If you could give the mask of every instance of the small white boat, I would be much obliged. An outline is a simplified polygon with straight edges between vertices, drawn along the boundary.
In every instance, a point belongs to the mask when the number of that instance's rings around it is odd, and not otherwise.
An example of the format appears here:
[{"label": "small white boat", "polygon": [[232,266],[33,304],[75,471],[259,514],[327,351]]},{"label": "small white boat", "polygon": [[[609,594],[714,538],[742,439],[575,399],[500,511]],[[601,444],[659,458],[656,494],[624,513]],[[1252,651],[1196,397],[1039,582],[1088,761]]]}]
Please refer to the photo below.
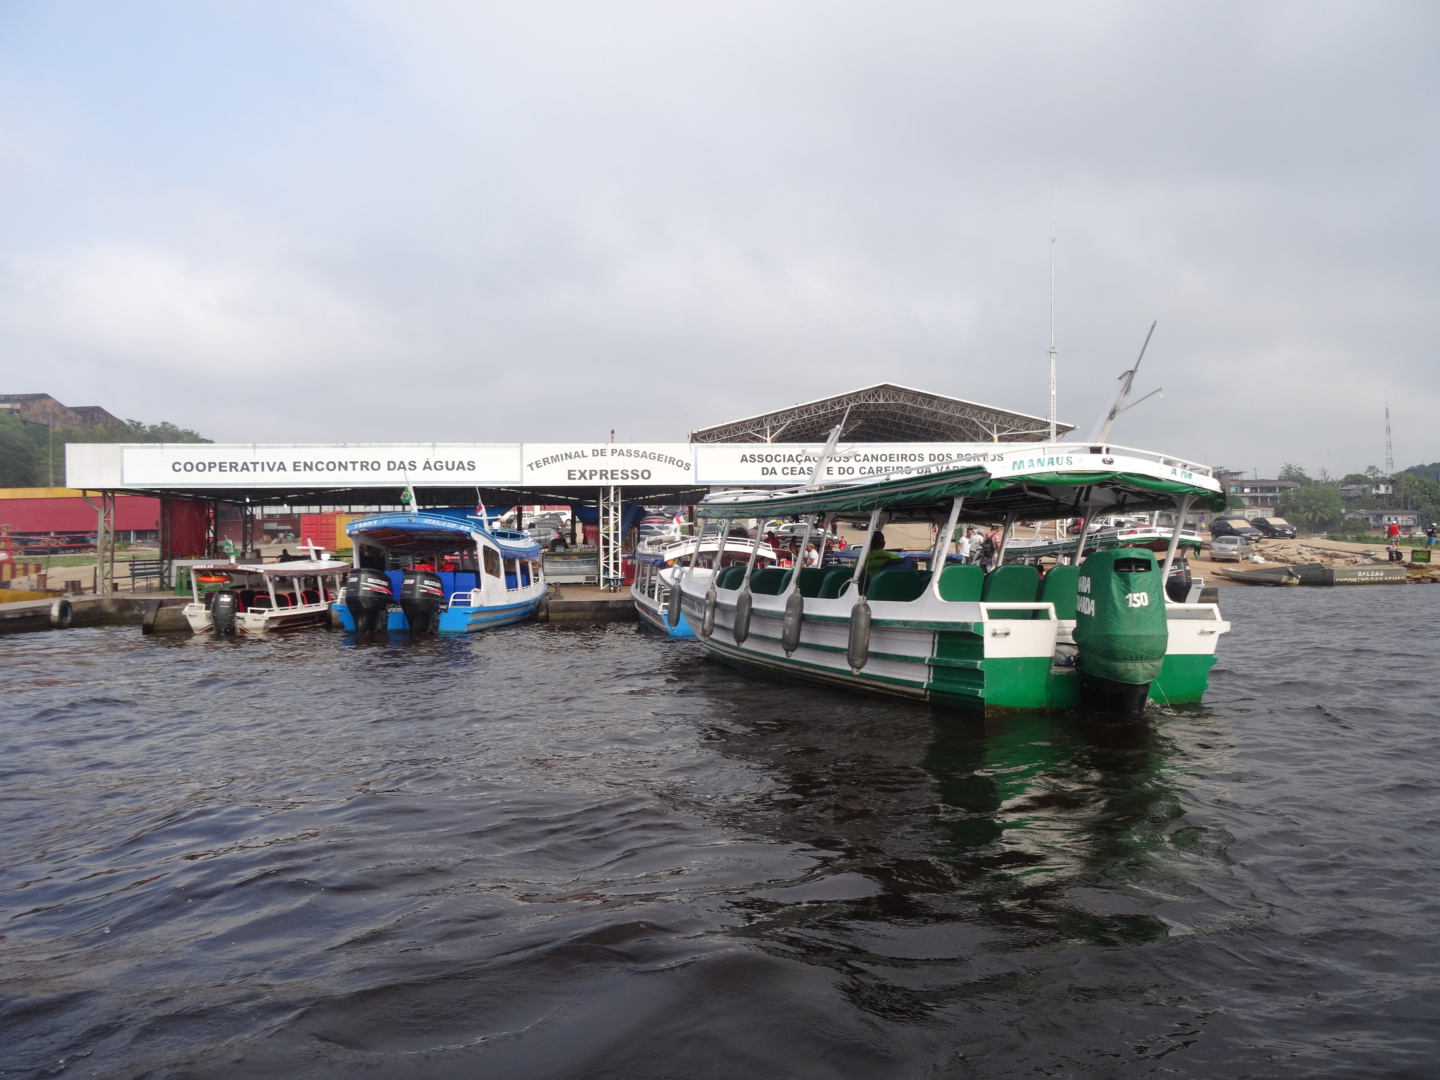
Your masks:
[{"label": "small white boat", "polygon": [[[693,639],[695,634],[688,621],[678,610],[676,623],[672,626],[669,621],[669,594],[683,569],[694,563],[696,575],[708,579],[716,567],[716,558],[721,548],[718,531],[713,531],[698,540],[694,537],[670,533],[646,539],[634,551],[635,573],[630,592],[642,624],[676,639]],[[719,564],[720,568],[747,565],[752,544],[749,539],[732,536]],[[763,540],[756,550],[756,568],[772,567],[777,561],[777,552]]]},{"label": "small white boat", "polygon": [[[1175,529],[1150,525],[1121,525],[1097,529],[1086,536],[1084,554],[1120,547],[1147,548],[1156,552],[1167,551]],[[1079,541],[1078,536],[1055,538],[1012,536],[1005,546],[1005,562],[1027,561],[1049,556],[1066,557],[1074,562]],[[1199,552],[1205,539],[1194,529],[1182,529],[1178,543],[1179,551]]]},{"label": "small white boat", "polygon": [[192,599],[182,610],[194,633],[256,634],[311,625],[329,625],[331,605],[339,596],[349,565],[325,558],[269,564],[245,564],[229,561],[193,563],[190,574]]}]

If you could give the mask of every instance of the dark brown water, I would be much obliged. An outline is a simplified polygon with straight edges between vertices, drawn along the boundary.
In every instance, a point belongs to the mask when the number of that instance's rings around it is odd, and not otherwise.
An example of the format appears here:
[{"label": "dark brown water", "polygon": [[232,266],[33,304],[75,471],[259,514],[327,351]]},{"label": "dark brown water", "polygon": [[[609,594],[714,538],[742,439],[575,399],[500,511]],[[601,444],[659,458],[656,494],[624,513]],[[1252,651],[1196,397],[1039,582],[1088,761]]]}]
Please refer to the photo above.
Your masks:
[{"label": "dark brown water", "polygon": [[1225,591],[1228,634],[1206,707],[1123,726],[1080,717],[982,720],[899,703],[754,681],[632,627],[523,626],[458,640],[364,644],[322,631],[243,641],[146,637],[127,627],[0,638],[3,719],[0,723],[0,1076],[429,1078],[1418,1077],[1440,1076],[1440,684],[1434,660],[1440,588]]}]

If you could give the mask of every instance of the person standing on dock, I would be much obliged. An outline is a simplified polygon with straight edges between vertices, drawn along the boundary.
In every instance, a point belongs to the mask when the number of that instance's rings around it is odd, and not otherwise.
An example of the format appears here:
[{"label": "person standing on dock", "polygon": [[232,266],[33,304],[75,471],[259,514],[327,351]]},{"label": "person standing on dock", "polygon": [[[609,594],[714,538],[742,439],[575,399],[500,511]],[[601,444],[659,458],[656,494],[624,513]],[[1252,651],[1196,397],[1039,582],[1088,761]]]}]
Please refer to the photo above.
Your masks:
[{"label": "person standing on dock", "polygon": [[963,536],[959,537],[958,546],[959,561],[963,564],[968,564],[971,560],[971,555],[974,542],[974,531],[973,527],[966,527]]},{"label": "person standing on dock", "polygon": [[1387,532],[1389,538],[1392,543],[1398,540],[1400,532],[1400,528],[1397,522],[1391,522],[1388,527]]}]

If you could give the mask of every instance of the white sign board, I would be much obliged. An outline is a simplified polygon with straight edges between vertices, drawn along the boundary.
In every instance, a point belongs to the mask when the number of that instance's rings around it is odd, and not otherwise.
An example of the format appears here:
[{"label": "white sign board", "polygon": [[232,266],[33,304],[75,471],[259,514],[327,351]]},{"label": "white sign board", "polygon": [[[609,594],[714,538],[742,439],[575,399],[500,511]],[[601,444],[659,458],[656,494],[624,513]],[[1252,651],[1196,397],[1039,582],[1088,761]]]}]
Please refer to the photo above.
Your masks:
[{"label": "white sign board", "polygon": [[[820,478],[822,483],[895,473],[921,473],[969,465],[991,468],[1019,449],[1014,443],[948,443],[840,444],[827,462]],[[700,444],[694,447],[698,482],[705,485],[735,485],[758,487],[804,483],[809,480],[823,446],[818,444]]]},{"label": "white sign board", "polygon": [[687,443],[673,444],[545,444],[527,443],[522,446],[522,482],[526,485],[563,486],[690,485],[695,484],[693,446]]},{"label": "white sign board", "polygon": [[121,484],[128,487],[294,487],[315,484],[326,486],[401,486],[512,485],[520,481],[520,447],[515,444],[452,444],[258,445],[169,444],[153,446],[124,446],[121,455]]}]

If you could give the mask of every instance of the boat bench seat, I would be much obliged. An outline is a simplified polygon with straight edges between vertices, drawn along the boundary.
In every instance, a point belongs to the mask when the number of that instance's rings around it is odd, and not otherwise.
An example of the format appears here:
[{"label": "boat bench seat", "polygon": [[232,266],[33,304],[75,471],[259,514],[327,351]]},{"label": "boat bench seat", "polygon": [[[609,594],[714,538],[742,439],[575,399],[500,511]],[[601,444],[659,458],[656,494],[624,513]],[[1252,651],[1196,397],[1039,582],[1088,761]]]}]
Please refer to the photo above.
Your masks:
[{"label": "boat bench seat", "polygon": [[852,579],[854,571],[849,567],[832,567],[823,570],[824,576],[823,581],[817,593],[817,598],[826,599],[834,599],[839,597],[848,582]]},{"label": "boat bench seat", "polygon": [[981,598],[984,586],[984,570],[978,565],[972,564],[948,565],[941,571],[939,590],[942,599],[949,602],[978,602]]},{"label": "boat bench seat", "polygon": [[[830,571],[825,568],[812,567],[801,569],[799,579],[798,590],[803,597],[810,598],[818,598],[822,587],[827,575]],[[788,587],[789,581],[788,576],[784,587]]]},{"label": "boat bench seat", "polygon": [[469,592],[478,587],[478,576],[475,572],[465,571],[441,571],[436,575],[441,579],[446,601],[456,592],[464,593]]},{"label": "boat bench seat", "polygon": [[887,569],[878,573],[870,580],[866,598],[870,601],[887,601],[910,602],[922,596],[930,580],[930,572],[911,569]]},{"label": "boat bench seat", "polygon": [[1045,575],[1036,598],[1041,602],[1049,602],[1054,605],[1056,618],[1062,620],[1074,620],[1077,616],[1078,581],[1081,568],[1077,565],[1063,565],[1054,567]]},{"label": "boat bench seat", "polygon": [[741,565],[733,565],[721,569],[715,576],[715,582],[717,589],[725,589],[729,590],[738,589],[744,574],[745,567]]},{"label": "boat bench seat", "polygon": [[778,595],[781,591],[789,576],[789,570],[776,567],[768,567],[753,571],[750,586],[752,593],[758,595]]},{"label": "boat bench seat", "polygon": [[[1034,603],[1039,590],[1039,572],[1034,566],[1011,565],[999,567],[986,576],[981,598],[983,602],[1002,603]],[[1028,611],[997,611],[989,613],[991,619],[1033,619],[1037,612]]]}]

